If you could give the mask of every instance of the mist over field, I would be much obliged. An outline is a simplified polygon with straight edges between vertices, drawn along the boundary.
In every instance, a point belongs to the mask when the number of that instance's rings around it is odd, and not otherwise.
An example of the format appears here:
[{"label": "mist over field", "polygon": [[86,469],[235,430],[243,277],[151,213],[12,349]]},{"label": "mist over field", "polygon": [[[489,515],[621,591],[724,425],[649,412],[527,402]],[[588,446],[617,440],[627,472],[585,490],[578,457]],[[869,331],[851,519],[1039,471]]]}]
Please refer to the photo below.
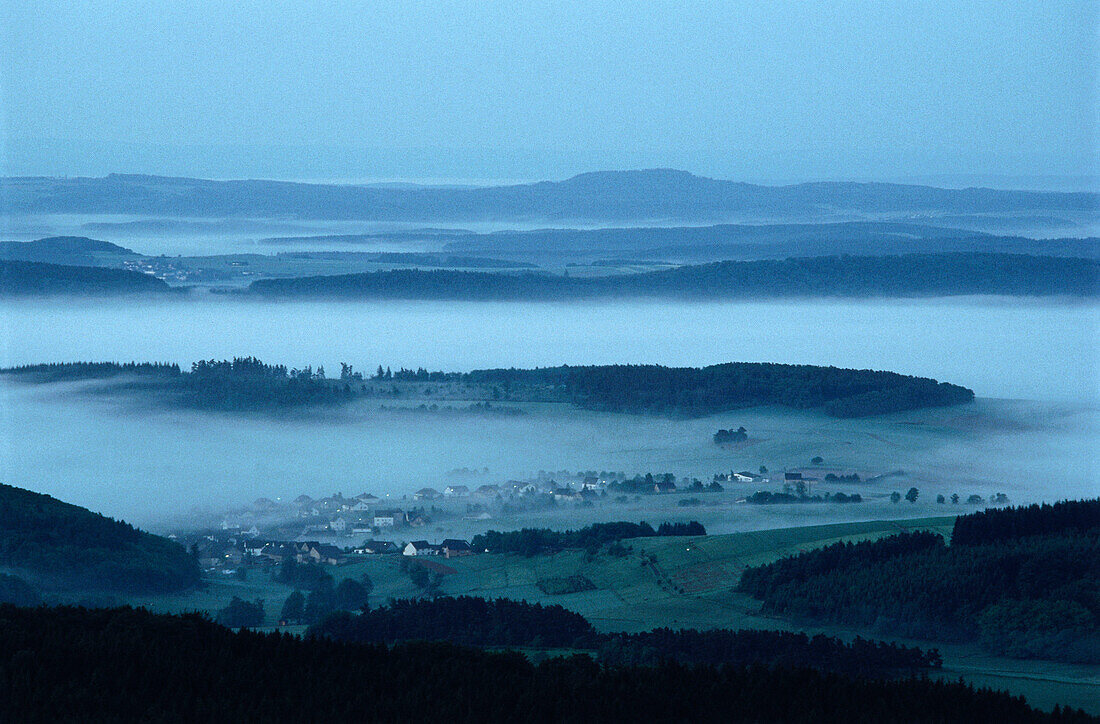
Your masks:
[{"label": "mist over field", "polygon": [[[44,361],[121,360],[190,361],[246,355],[298,367],[323,365],[332,376],[344,361],[369,374],[379,365],[459,371],[488,367],[636,363],[696,366],[728,361],[769,361],[894,370],[971,386],[980,399],[973,405],[847,421],[831,420],[818,413],[755,409],[690,420],[588,412],[557,405],[528,405],[524,416],[498,416],[414,409],[431,399],[396,403],[411,411],[381,411],[379,401],[366,400],[336,411],[298,411],[265,415],[170,411],[80,389],[96,383],[36,387],[0,380],[3,408],[0,476],[10,482],[141,522],[164,524],[197,509],[210,513],[264,498],[369,493],[397,500],[426,485],[443,489],[453,468],[488,469],[478,484],[528,478],[540,470],[614,470],[628,473],[665,472],[707,480],[724,470],[797,467],[819,454],[837,468],[883,474],[904,469],[906,477],[861,488],[886,494],[903,483],[924,489],[927,503],[939,492],[1004,492],[1019,502],[1096,494],[1100,487],[1096,438],[1100,400],[1096,370],[1096,333],[1100,312],[1094,303],[975,298],[945,300],[744,302],[716,304],[610,302],[597,304],[240,302],[211,297],[205,300],[105,302],[22,301],[5,303],[0,366]],[[707,519],[721,531],[777,526],[777,512],[724,508]],[[871,504],[849,510],[789,510],[791,525],[826,518],[877,519],[895,511]],[[709,439],[717,428],[748,427],[753,443],[734,452],[717,447]],[[627,517],[655,515],[648,502]]]}]

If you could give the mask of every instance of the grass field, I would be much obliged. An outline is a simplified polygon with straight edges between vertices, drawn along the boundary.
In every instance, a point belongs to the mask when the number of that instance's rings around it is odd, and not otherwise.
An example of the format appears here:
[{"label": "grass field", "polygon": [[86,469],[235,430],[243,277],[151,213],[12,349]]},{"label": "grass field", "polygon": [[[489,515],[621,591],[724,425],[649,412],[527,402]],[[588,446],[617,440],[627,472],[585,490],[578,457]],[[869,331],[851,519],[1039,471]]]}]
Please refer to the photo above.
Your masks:
[{"label": "grass field", "polygon": [[[577,550],[529,558],[499,553],[429,561],[443,576],[442,592],[446,594],[509,598],[560,604],[585,616],[601,631],[641,631],[659,627],[790,629],[848,637],[858,634],[878,638],[882,636],[834,627],[806,626],[759,613],[759,602],[732,590],[744,567],[772,561],[780,557],[841,540],[868,540],[904,530],[932,530],[949,537],[954,518],[950,516],[907,520],[833,524],[687,538],[650,538],[628,540],[629,552],[620,558],[602,552],[594,557]],[[986,655],[974,646],[896,639],[900,642],[940,648],[946,662],[942,676],[1025,695],[1036,706],[1049,708],[1056,704],[1070,704],[1100,714],[1100,667],[1005,659]],[[217,610],[234,595],[249,599],[265,599],[269,624],[273,626],[289,588],[273,580],[267,572],[253,571],[245,583],[228,577],[211,581],[206,590],[177,596],[151,597],[131,601],[160,611]],[[401,556],[373,556],[333,569],[336,579],[368,574],[375,583],[374,602],[417,595],[417,590],[399,567]],[[575,576],[582,576],[595,584],[595,589],[560,595],[545,594],[536,584],[541,579]]]}]

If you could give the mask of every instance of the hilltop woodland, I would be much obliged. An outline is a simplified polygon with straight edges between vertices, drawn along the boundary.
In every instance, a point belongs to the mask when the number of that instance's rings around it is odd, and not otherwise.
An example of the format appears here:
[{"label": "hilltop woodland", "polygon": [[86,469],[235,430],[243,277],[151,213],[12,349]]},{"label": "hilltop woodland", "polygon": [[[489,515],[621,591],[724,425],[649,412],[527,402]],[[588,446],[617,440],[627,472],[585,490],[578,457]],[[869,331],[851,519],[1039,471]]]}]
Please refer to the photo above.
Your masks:
[{"label": "hilltop woodland", "polygon": [[164,593],[196,587],[200,581],[200,571],[194,558],[181,546],[169,540],[141,531],[122,521],[116,521],[38,493],[0,484],[0,566],[16,574],[0,581],[0,601],[22,602],[35,595],[33,586],[10,580],[26,578],[45,589],[73,589],[125,593]]},{"label": "hilltop woodland", "polygon": [[56,721],[78,718],[91,721],[349,721],[502,722],[613,721],[813,722],[842,719],[854,723],[891,721],[1084,723],[1094,720],[1083,713],[1059,709],[1049,714],[1030,709],[1021,697],[923,678],[883,680],[787,667],[661,663],[650,667],[601,665],[585,655],[548,659],[536,665],[520,653],[486,651],[444,643],[362,644],[224,628],[198,615],[167,616],[134,609],[22,608],[0,605],[0,718],[13,721]]},{"label": "hilltop woodland", "polygon": [[249,410],[340,404],[361,396],[402,393],[398,383],[415,383],[413,394],[430,394],[431,384],[465,385],[485,399],[537,402],[567,402],[586,409],[620,412],[696,416],[758,405],[780,405],[801,409],[819,408],[834,417],[859,417],[928,407],[961,404],[973,400],[973,391],[956,385],[889,372],[800,365],[753,363],[730,363],[700,368],[674,368],[652,365],[625,365],[479,370],[468,373],[429,372],[425,370],[382,370],[370,381],[345,364],[339,379],[327,379],[323,368],[290,369],[249,357],[195,362],[186,374],[174,365],[158,364],[74,363],[31,365],[2,370],[3,374],[35,382],[118,377],[114,388],[144,394],[159,392],[176,404],[204,409]]},{"label": "hilltop woodland", "polygon": [[957,518],[950,546],[938,535],[927,532],[904,533],[874,541],[855,543],[841,542],[743,571],[738,589],[762,601],[763,611],[798,618],[869,627],[880,633],[960,641],[976,641],[993,653],[1022,658],[1043,658],[1083,663],[1100,663],[1100,499],[990,510]]}]

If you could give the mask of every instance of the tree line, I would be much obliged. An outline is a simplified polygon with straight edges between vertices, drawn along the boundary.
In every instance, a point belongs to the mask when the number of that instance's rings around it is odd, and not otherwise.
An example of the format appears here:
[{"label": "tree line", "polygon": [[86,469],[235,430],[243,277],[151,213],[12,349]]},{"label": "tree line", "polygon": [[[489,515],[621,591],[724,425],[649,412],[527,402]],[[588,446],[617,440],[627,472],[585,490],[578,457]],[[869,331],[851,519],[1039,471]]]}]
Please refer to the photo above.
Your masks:
[{"label": "tree line", "polygon": [[697,721],[753,722],[766,721],[811,722],[841,719],[855,723],[891,721],[1083,723],[1094,720],[1083,713],[1058,707],[1052,714],[1033,709],[1019,696],[924,678],[881,680],[797,668],[661,664],[649,667],[604,666],[585,655],[549,659],[537,664],[517,652],[492,652],[444,643],[352,644],[319,637],[301,639],[285,634],[229,630],[199,615],[162,615],[138,609],[26,608],[0,605],[0,718],[15,721],[61,721],[77,717],[91,721],[320,721],[529,722],[642,720],[654,722]]},{"label": "tree line", "polygon": [[[890,372],[801,365],[761,363],[729,363],[699,368],[674,368],[655,365],[621,365],[477,370],[467,373],[430,372],[424,369],[378,370],[382,380],[461,383],[480,387],[495,398],[570,403],[588,409],[635,413],[650,413],[698,416],[742,407],[780,405],[801,409],[820,407],[837,418],[875,415],[924,407],[953,405],[972,401],[973,391],[959,386]],[[323,368],[288,369],[281,365],[266,364],[253,357],[196,361],[185,375],[175,365],[98,363],[86,362],[58,365],[37,365],[7,370],[9,374],[31,375],[35,381],[113,377],[129,372],[156,376],[159,388],[182,404],[200,408],[241,409],[334,404],[347,401],[366,391],[360,376],[344,363],[340,380],[327,379]]]},{"label": "tree line", "polygon": [[993,652],[1024,658],[1044,658],[1100,664],[1100,529],[1095,520],[1095,501],[1073,501],[1056,505],[979,512],[958,524],[959,540],[947,546],[941,536],[928,532],[904,533],[876,540],[857,543],[842,542],[744,570],[738,589],[760,600],[765,611],[796,617],[869,627],[880,633],[977,642]]},{"label": "tree line", "polygon": [[557,531],[543,528],[525,528],[520,530],[504,532],[490,530],[474,536],[470,547],[495,553],[517,553],[528,557],[544,553],[550,553],[568,549],[582,549],[594,553],[602,546],[625,539],[661,536],[697,536],[706,535],[705,527],[696,520],[686,523],[662,523],[655,529],[646,522],[637,523],[623,522],[598,523],[576,530]]}]

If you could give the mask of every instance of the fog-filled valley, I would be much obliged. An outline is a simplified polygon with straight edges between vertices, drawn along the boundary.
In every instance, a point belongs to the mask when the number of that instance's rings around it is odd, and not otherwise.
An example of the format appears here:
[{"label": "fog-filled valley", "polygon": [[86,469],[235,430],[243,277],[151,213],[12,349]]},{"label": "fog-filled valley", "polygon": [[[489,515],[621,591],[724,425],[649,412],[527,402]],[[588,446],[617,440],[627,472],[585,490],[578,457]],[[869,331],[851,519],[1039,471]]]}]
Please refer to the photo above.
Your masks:
[{"label": "fog-filled valley", "polygon": [[0,722],[599,722],[793,724],[1100,724],[1100,34],[1100,3],[1075,0],[972,2],[477,3],[0,3]]},{"label": "fog-filled valley", "polygon": [[[526,405],[522,415],[467,410],[462,400],[364,400],[339,410],[242,413],[148,410],[138,401],[77,392],[79,384],[37,387],[0,380],[4,404],[3,479],[128,519],[163,525],[201,507],[211,516],[261,497],[276,499],[367,491],[397,499],[423,487],[446,487],[448,470],[489,468],[476,482],[494,484],[533,476],[540,470],[606,470],[709,478],[729,469],[795,468],[819,454],[839,470],[906,471],[896,483],[927,490],[921,512],[938,492],[1003,492],[1019,502],[1095,494],[1100,487],[1094,438],[1100,398],[1096,368],[1096,335],[1100,314],[1094,303],[980,298],[843,302],[648,303],[243,302],[214,298],[187,300],[6,301],[0,367],[51,361],[166,361],[188,367],[193,360],[253,355],[271,363],[322,366],[336,375],[342,361],[370,373],[377,365],[459,371],[492,367],[641,363],[694,366],[730,361],[763,361],[891,370],[966,385],[980,398],[968,406],[849,421],[828,420],[819,413],[752,409],[692,420],[580,411],[557,405]],[[713,510],[708,523],[722,530],[767,527],[775,516],[726,506]],[[752,442],[728,451],[710,442],[715,429],[746,426]],[[891,511],[871,504],[828,516],[873,520]],[[785,523],[812,522],[825,514],[804,506],[783,514]],[[885,495],[894,489],[885,481],[862,489]],[[695,509],[672,510],[669,517],[695,516]],[[629,517],[651,517],[645,504]]]}]

